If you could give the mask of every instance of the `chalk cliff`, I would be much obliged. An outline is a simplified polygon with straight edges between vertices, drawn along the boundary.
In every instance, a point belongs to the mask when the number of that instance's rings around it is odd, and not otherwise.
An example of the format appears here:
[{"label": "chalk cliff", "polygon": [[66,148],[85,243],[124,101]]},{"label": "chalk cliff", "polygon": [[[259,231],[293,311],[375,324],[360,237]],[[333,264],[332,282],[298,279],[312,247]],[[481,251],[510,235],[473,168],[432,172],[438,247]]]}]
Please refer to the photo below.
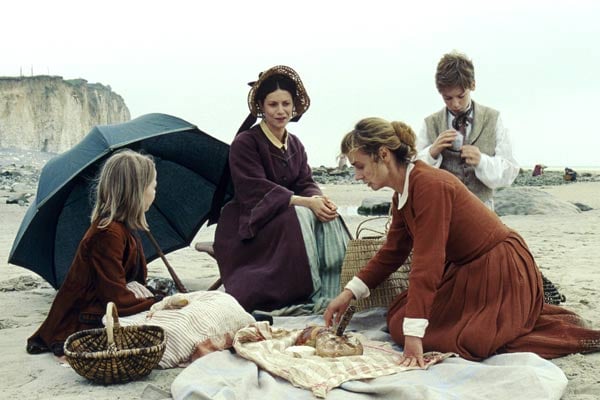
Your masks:
[{"label": "chalk cliff", "polygon": [[112,91],[110,87],[98,83],[90,84],[85,79],[65,80],[59,76],[34,76],[30,77],[0,77],[0,148],[12,147],[22,149],[61,153],[70,148],[89,132],[93,126],[124,122],[130,120],[130,113],[121,96]]}]

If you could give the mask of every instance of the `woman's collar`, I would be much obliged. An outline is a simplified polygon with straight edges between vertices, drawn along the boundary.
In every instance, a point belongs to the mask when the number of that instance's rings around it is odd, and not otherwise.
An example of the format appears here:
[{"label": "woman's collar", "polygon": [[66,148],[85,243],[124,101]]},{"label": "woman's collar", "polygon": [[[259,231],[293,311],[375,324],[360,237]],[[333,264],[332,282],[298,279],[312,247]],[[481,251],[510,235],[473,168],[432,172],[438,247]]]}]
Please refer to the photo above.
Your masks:
[{"label": "woman's collar", "polygon": [[407,201],[408,197],[409,179],[410,174],[413,169],[415,166],[414,162],[409,162],[407,165],[403,188],[401,193],[398,193],[399,197],[398,198],[398,205],[397,209],[399,210],[403,208],[403,207]]},{"label": "woman's collar", "polygon": [[272,132],[269,128],[267,124],[263,119],[260,123],[260,126],[263,132],[268,139],[276,148],[284,150],[287,150],[287,143],[288,135],[287,130],[284,132],[283,141],[280,141]]}]

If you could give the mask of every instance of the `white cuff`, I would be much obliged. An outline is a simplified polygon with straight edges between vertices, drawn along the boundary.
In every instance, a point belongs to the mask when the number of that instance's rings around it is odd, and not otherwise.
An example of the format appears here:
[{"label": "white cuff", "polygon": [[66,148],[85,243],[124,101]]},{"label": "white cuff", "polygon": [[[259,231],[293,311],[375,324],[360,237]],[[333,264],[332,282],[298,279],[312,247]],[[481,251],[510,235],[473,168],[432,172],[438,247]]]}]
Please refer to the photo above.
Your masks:
[{"label": "white cuff", "polygon": [[367,285],[359,278],[355,276],[346,284],[345,289],[349,289],[353,294],[356,299],[361,299],[369,297],[370,291]]},{"label": "white cuff", "polygon": [[419,318],[411,318],[405,317],[403,321],[403,332],[405,336],[413,336],[417,337],[422,338],[424,337],[425,331],[428,325],[428,320]]},{"label": "white cuff", "polygon": [[443,160],[443,158],[442,154],[438,155],[438,157],[434,159],[431,155],[430,151],[429,151],[432,146],[432,145],[425,147],[424,152],[425,156],[425,160],[428,164],[437,168],[439,168]]},{"label": "white cuff", "polygon": [[480,160],[479,164],[475,167],[476,176],[479,178],[479,176],[477,176],[477,171],[481,174],[485,172],[486,170],[490,168],[491,157],[488,155],[484,153],[480,153]]}]

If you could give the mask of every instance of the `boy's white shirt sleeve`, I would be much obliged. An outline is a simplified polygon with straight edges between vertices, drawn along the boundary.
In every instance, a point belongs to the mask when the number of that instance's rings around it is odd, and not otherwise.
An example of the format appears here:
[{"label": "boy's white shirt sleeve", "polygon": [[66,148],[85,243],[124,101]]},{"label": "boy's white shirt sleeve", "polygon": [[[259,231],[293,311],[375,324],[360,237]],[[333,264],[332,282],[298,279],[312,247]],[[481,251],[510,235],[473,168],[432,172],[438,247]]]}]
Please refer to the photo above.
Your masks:
[{"label": "boy's white shirt sleeve", "polygon": [[424,123],[419,132],[416,143],[417,153],[416,159],[421,160],[434,167],[439,168],[444,157],[440,154],[436,160],[431,155],[429,151],[432,145],[428,139],[427,130],[426,124]]},{"label": "boy's white shirt sleeve", "polygon": [[353,294],[356,299],[361,299],[366,298],[370,296],[370,291],[367,285],[359,278],[355,276],[346,284],[345,289],[349,289]]},{"label": "boy's white shirt sleeve", "polygon": [[499,114],[495,128],[496,140],[495,155],[491,156],[482,153],[480,162],[475,169],[475,175],[483,184],[492,189],[503,187],[510,186],[515,179],[519,172],[519,167],[512,154],[512,147],[508,133]]},{"label": "boy's white shirt sleeve", "polygon": [[411,318],[405,317],[403,321],[403,332],[405,336],[413,336],[423,338],[425,334],[425,331],[428,325],[428,320],[419,318]]}]

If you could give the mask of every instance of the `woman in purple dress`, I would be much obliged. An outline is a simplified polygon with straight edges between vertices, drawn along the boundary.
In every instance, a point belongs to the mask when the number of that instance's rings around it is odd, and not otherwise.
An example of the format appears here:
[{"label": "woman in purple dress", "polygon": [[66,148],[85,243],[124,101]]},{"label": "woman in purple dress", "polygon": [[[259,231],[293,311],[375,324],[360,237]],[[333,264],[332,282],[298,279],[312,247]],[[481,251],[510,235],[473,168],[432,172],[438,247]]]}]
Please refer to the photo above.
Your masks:
[{"label": "woman in purple dress", "polygon": [[305,150],[300,140],[286,129],[288,122],[297,120],[308,109],[310,101],[300,78],[294,70],[285,66],[276,66],[260,74],[258,81],[252,83],[248,98],[249,109],[253,116],[263,118],[260,123],[237,135],[230,148],[229,161],[235,196],[223,209],[216,230],[214,250],[225,290],[236,298],[245,309],[271,311],[281,314],[320,313],[339,290],[339,277],[348,236],[338,215],[336,205],[324,195],[313,179]]}]

